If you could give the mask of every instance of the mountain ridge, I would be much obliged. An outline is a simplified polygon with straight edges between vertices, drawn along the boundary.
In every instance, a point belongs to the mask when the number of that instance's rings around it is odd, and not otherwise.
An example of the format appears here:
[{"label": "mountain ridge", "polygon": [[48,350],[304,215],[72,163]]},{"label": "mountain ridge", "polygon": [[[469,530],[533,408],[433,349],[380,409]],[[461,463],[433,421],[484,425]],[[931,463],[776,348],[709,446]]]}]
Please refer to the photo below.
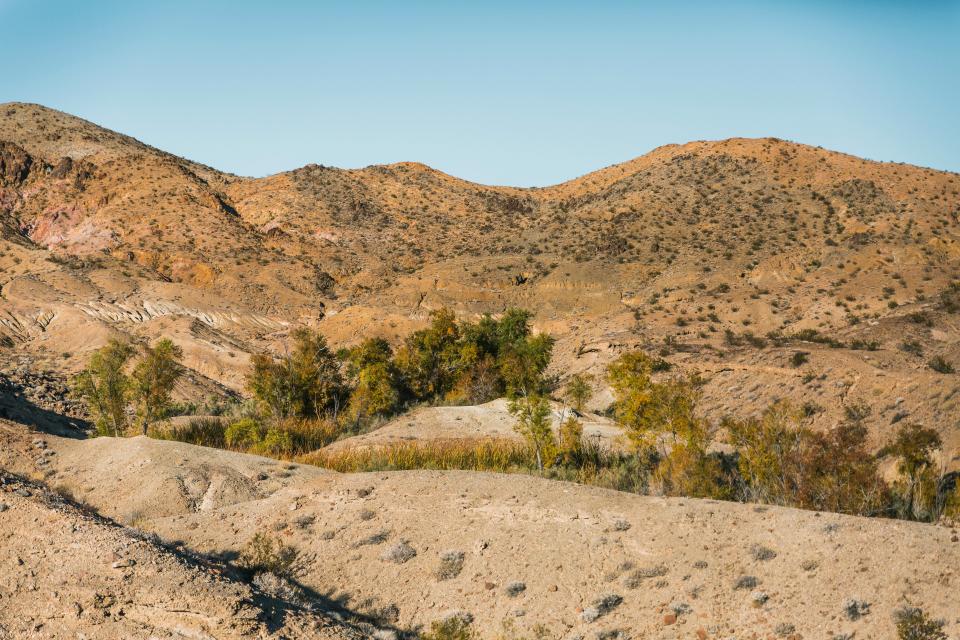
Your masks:
[{"label": "mountain ridge", "polygon": [[[902,411],[941,428],[950,446],[960,441],[948,417],[958,411],[954,377],[930,371],[925,362],[935,355],[960,364],[960,326],[939,300],[960,277],[960,177],[948,172],[874,161],[771,138],[673,144],[549,188],[491,187],[472,183],[411,161],[346,170],[310,165],[262,178],[236,177],[172,155],[53,109],[0,104],[0,339],[15,347],[0,348],[0,364],[21,355],[37,367],[71,373],[111,335],[142,341],[169,334],[183,347],[196,383],[181,391],[187,397],[240,389],[250,353],[282,349],[290,329],[304,324],[322,331],[338,346],[377,334],[395,343],[427,321],[429,312],[444,306],[467,318],[517,305],[532,310],[536,328],[558,337],[554,369],[560,378],[579,371],[602,375],[604,364],[628,347],[662,352],[683,370],[713,372],[704,397],[712,416],[754,413],[779,396],[821,407],[812,420],[826,429],[856,400],[879,406],[871,426],[879,443]],[[770,342],[766,335],[819,335],[822,342]],[[811,353],[809,365],[793,366],[789,360],[797,349]]]}]

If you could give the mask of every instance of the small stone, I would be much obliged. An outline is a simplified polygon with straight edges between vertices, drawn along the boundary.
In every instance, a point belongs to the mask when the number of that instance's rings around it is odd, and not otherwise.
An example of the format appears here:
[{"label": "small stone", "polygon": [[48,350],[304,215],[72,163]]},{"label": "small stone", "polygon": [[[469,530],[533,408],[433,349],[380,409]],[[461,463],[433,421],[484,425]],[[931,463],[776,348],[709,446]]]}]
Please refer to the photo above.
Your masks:
[{"label": "small stone", "polygon": [[122,568],[130,567],[135,565],[136,561],[132,559],[124,559],[113,562],[111,566],[115,569]]},{"label": "small stone", "polygon": [[551,585],[548,587],[548,591],[552,592],[556,592],[558,589],[557,585]]},{"label": "small stone", "polygon": [[0,513],[1,513],[5,511],[9,508],[7,504],[4,503],[0,503]]},{"label": "small stone", "polygon": [[18,488],[13,491],[14,494],[19,496],[22,497],[29,497],[33,494],[27,489],[23,488]]},{"label": "small stone", "polygon": [[669,613],[663,616],[663,623],[666,625],[671,625],[677,622],[677,615],[673,613]]}]

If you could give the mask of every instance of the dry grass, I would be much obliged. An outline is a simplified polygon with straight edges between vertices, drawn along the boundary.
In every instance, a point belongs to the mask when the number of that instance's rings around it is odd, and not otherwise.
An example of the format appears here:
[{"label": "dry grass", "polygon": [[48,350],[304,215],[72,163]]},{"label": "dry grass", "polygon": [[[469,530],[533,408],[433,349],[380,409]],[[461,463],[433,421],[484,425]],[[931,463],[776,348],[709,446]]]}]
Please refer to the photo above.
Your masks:
[{"label": "dry grass", "polygon": [[406,442],[366,448],[359,448],[329,452],[320,450],[301,457],[298,461],[346,473],[351,472],[425,469],[436,470],[464,470],[506,472],[525,471],[531,468],[532,452],[526,444],[504,439],[461,439],[445,441],[421,442]]}]

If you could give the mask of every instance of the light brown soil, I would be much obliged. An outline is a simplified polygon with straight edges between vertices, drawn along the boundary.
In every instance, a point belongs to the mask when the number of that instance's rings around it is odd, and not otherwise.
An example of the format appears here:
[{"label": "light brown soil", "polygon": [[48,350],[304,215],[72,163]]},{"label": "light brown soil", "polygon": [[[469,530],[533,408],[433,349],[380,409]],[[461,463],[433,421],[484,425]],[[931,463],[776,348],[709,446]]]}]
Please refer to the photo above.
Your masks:
[{"label": "light brown soil", "polygon": [[[267,531],[300,551],[306,559],[300,579],[304,586],[357,612],[395,618],[397,626],[415,629],[458,609],[472,614],[483,637],[495,637],[506,623],[521,633],[542,625],[554,637],[618,630],[634,638],[771,637],[793,625],[793,637],[830,638],[841,632],[879,639],[893,635],[892,610],[906,604],[923,606],[931,615],[949,618],[948,634],[960,631],[954,596],[960,574],[960,544],[955,531],[935,526],[712,501],[644,497],[522,476],[456,472],[405,472],[343,475],[254,457],[141,438],[71,441],[47,438],[55,453],[48,464],[34,470],[53,484],[65,482],[77,497],[108,515],[203,553],[222,555],[240,551],[255,532]],[[597,599],[613,593],[624,601],[591,623],[583,615]],[[463,552],[463,570],[453,578],[438,579],[443,553]],[[846,602],[855,599],[870,603],[869,615],[853,621],[843,612]],[[386,558],[407,543],[417,554],[400,565]],[[743,575],[756,578],[756,587],[735,587]],[[511,597],[508,586],[521,581],[526,589]]]},{"label": "light brown soil", "polygon": [[[453,440],[473,440],[494,439],[521,440],[514,428],[517,419],[509,413],[508,402],[503,398],[476,406],[422,407],[402,415],[367,433],[340,440],[324,448],[328,451],[337,451],[365,447],[373,447],[408,442],[429,442]],[[579,418],[583,425],[584,436],[609,448],[623,448],[628,445],[621,429],[610,419],[587,413]],[[553,403],[551,417],[553,429],[558,430],[561,418],[571,416],[570,410],[559,403]]]}]

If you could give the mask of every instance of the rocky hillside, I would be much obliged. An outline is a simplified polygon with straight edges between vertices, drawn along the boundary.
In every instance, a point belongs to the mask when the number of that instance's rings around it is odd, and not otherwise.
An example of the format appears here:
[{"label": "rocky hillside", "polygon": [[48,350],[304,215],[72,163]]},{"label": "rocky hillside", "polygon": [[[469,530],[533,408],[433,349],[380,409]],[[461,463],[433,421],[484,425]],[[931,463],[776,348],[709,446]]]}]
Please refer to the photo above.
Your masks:
[{"label": "rocky hillside", "polygon": [[[855,401],[874,407],[870,420],[877,440],[905,417],[940,428],[953,456],[959,447],[957,377],[928,368],[934,355],[960,367],[958,300],[948,286],[960,276],[960,175],[905,165],[875,162],[775,139],[737,139],[662,147],[642,157],[553,187],[530,189],[476,185],[413,163],[345,170],[313,165],[265,178],[241,178],[168,154],[74,117],[35,105],[6,104],[0,115],[0,360],[24,359],[37,371],[73,372],[92,350],[118,331],[140,340],[167,334],[184,347],[192,375],[180,394],[190,398],[240,389],[250,352],[279,347],[291,326],[315,325],[340,345],[372,333],[395,339],[423,323],[429,310],[448,305],[466,316],[519,304],[535,311],[537,327],[558,336],[555,372],[596,371],[625,347],[644,346],[707,376],[706,405],[715,418],[727,412],[750,413],[782,395],[808,404],[818,423],[828,427]],[[754,339],[773,331],[795,338],[772,341]],[[797,351],[806,353],[806,363],[790,364]]]}]

